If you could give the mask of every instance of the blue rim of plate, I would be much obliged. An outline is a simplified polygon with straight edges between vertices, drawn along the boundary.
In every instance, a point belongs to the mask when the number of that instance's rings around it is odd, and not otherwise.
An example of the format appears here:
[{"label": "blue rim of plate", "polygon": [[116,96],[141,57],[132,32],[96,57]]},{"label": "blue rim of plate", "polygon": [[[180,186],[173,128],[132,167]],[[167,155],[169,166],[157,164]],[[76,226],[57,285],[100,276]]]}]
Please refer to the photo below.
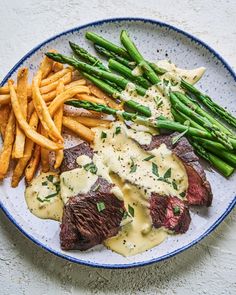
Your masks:
[{"label": "blue rim of plate", "polygon": [[[22,233],[33,242],[41,248],[57,256],[72,262],[84,265],[100,268],[116,269],[129,268],[143,266],[148,265],[165,260],[174,256],[186,250],[199,242],[213,231],[226,217],[230,213],[234,207],[236,203],[236,195],[223,214],[201,235],[199,237],[188,244],[160,257],[141,262],[122,264],[100,264],[89,261],[81,260],[59,252],[51,248],[46,246],[39,241],[34,237],[28,233],[20,226],[7,209],[3,205],[0,200],[0,207],[8,218],[18,229]],[[52,41],[64,35],[78,31],[87,27],[93,26],[97,26],[101,25],[105,23],[111,23],[124,21],[128,21],[132,22],[139,21],[144,23],[148,23],[157,25],[161,27],[165,27],[175,31],[183,35],[192,41],[202,46],[212,53],[224,66],[229,72],[235,81],[236,83],[236,74],[230,66],[219,53],[218,53],[212,48],[204,42],[190,34],[169,24],[152,19],[141,18],[131,17],[123,17],[119,18],[113,18],[100,20],[89,23],[67,30],[48,39],[38,45],[31,50],[24,56],[15,65],[8,73],[4,78],[0,84],[0,86],[3,86],[11,76],[19,67],[22,63],[26,60],[43,46]]]}]

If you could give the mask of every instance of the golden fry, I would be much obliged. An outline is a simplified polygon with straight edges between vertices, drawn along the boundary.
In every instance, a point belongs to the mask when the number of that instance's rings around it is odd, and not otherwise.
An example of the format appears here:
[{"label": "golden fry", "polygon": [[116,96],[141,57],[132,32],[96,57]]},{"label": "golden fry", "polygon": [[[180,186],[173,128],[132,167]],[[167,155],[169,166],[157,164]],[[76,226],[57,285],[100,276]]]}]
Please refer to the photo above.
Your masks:
[{"label": "golden fry", "polygon": [[88,128],[70,117],[63,116],[63,125],[78,135],[83,139],[89,142],[92,142],[94,139],[94,133]]},{"label": "golden fry", "polygon": [[[41,162],[42,172],[48,172],[50,168],[49,165],[49,150],[42,147],[41,148]],[[41,126],[41,134],[47,138],[48,137],[47,134],[46,130]]]},{"label": "golden fry", "polygon": [[71,69],[67,68],[65,68],[46,79],[43,79],[41,82],[40,86],[42,87],[52,83],[59,80],[61,78],[66,74],[69,72],[71,72]]},{"label": "golden fry", "polygon": [[77,94],[75,97],[79,100],[85,100],[91,102],[93,102],[99,104],[106,104],[105,100],[97,98],[98,97],[88,95],[86,94]]},{"label": "golden fry", "polygon": [[7,124],[5,132],[5,136],[4,140],[3,147],[0,154],[0,180],[2,180],[5,176],[8,170],[10,162],[12,149],[14,141],[15,131],[15,118],[13,110],[11,110],[10,116]]},{"label": "golden fry", "polygon": [[10,106],[8,105],[3,105],[1,106],[0,107],[0,129],[1,135],[3,140],[4,138],[5,132],[9,116],[10,112]]},{"label": "golden fry", "polygon": [[64,66],[62,66],[64,65],[58,62],[55,62],[54,60],[52,70],[54,73],[58,72],[63,69]]},{"label": "golden fry", "polygon": [[[19,159],[14,169],[12,177],[11,186],[13,187],[17,187],[19,182],[30,159],[32,155],[34,146],[35,145],[33,141],[31,139],[27,138],[26,138],[24,154],[22,158]],[[29,121],[29,125],[30,125],[32,129],[37,130],[38,123],[39,121],[36,111],[31,115],[31,117]]]},{"label": "golden fry", "polygon": [[[55,124],[61,134],[62,127],[63,111],[64,107],[62,104],[56,111],[54,115],[54,120]],[[60,150],[56,152],[55,159],[54,168],[56,169],[60,167],[64,156],[64,154],[63,150]],[[64,88],[63,80],[61,79],[60,78],[57,88],[57,95],[61,94],[63,92]]]},{"label": "golden fry", "polygon": [[[65,88],[66,90],[70,88],[75,86],[79,86],[86,85],[86,80],[82,79],[80,79],[75,81],[74,81],[65,86]],[[66,84],[65,81],[64,83]]]},{"label": "golden fry", "polygon": [[[52,83],[42,87],[40,87],[40,92],[41,94],[45,94],[50,92],[56,89],[58,84],[58,81],[56,81]],[[67,84],[71,82],[72,74],[70,71],[69,73],[68,73],[61,78],[62,79],[63,79],[64,84]]]},{"label": "golden fry", "polygon": [[51,116],[53,116],[55,112],[60,106],[64,104],[64,102],[74,97],[76,94],[81,93],[88,93],[90,92],[88,87],[84,86],[75,86],[71,88],[70,88],[57,96],[56,97],[51,103],[48,109]]},{"label": "golden fry", "polygon": [[3,105],[11,103],[10,102],[10,94],[1,94],[0,97],[0,105]]},{"label": "golden fry", "polygon": [[[22,68],[18,71],[17,80],[17,95],[19,103],[21,107],[22,113],[24,118],[26,118],[27,114],[27,104],[28,100],[27,95],[28,72],[28,68]],[[16,135],[12,153],[12,157],[15,158],[19,158],[23,157],[24,151],[25,139],[25,135],[17,123],[16,126]]]},{"label": "golden fry", "polygon": [[54,90],[45,94],[42,94],[42,96],[45,102],[48,102],[53,100],[56,96],[56,90]]},{"label": "golden fry", "polygon": [[43,127],[48,134],[53,140],[63,142],[63,139],[61,135],[55,125],[49,113],[49,111],[45,102],[42,96],[41,97],[39,86],[41,79],[42,74],[40,70],[33,79],[33,85],[32,89],[33,93],[33,100],[34,106],[38,114],[38,115]]},{"label": "golden fry", "polygon": [[109,127],[109,126],[111,122],[112,121],[106,120],[93,118],[81,116],[77,116],[75,117],[71,117],[71,118],[84,125],[87,127],[99,127],[97,126]]},{"label": "golden fry", "polygon": [[39,145],[35,145],[35,149],[34,150],[31,158],[25,170],[25,177],[27,182],[31,182],[35,174],[39,164],[40,160],[40,147]]},{"label": "golden fry", "polygon": [[[42,73],[42,79],[45,79],[49,74],[52,70],[54,61],[52,60],[46,56],[45,56],[43,60],[40,65],[40,70]],[[56,53],[56,50],[49,50],[49,52],[53,52]]]},{"label": "golden fry", "polygon": [[39,145],[51,150],[57,150],[63,148],[63,145],[59,143],[56,143],[46,138],[31,128],[24,118],[19,104],[17,96],[15,90],[13,86],[13,82],[9,79],[8,83],[10,90],[11,98],[11,102],[14,113],[16,117],[17,121],[27,137],[28,137],[33,141]]},{"label": "golden fry", "polygon": [[120,110],[122,109],[122,106],[114,101],[114,99],[112,99],[106,94],[104,92],[94,85],[89,85],[90,90],[92,94],[101,99],[105,100],[108,105],[113,108]]}]

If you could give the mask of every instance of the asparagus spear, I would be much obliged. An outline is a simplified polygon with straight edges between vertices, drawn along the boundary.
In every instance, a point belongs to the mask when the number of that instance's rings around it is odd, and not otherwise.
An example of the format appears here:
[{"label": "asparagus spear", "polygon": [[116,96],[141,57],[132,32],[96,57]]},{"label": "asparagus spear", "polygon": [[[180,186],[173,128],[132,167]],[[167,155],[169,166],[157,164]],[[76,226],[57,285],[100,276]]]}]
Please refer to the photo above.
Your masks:
[{"label": "asparagus spear", "polygon": [[224,145],[229,149],[233,149],[229,136],[220,130],[217,126],[213,124],[207,119],[203,117],[202,117],[196,113],[191,109],[185,105],[176,97],[174,93],[171,93],[170,96],[171,103],[173,107],[177,110],[182,112],[200,124],[206,129]]},{"label": "asparagus spear", "polygon": [[226,163],[218,157],[207,151],[200,145],[196,142],[191,140],[190,142],[194,149],[196,153],[213,165],[216,169],[226,177],[228,177],[234,172],[234,168],[228,164]]},{"label": "asparagus spear", "polygon": [[145,59],[143,57],[138,50],[133,42],[132,42],[127,33],[125,30],[122,30],[120,37],[122,43],[128,52],[129,54],[135,61],[143,70],[146,74],[148,78],[152,84],[158,84],[160,81],[159,77],[156,74]]},{"label": "asparagus spear", "polygon": [[[108,80],[117,84],[123,88],[124,90],[127,85],[130,82],[124,78],[109,72],[100,69],[79,61],[61,54],[54,53],[48,52],[46,56],[58,62],[63,63],[69,64],[75,68],[87,73],[95,75],[106,80]],[[100,82],[100,85],[103,85],[103,90],[107,91],[108,94],[112,94],[113,96],[114,97],[124,101],[126,105],[135,110],[141,114],[146,116],[149,117],[151,116],[151,112],[149,108],[143,105],[139,104],[132,100],[128,100],[124,97],[112,87],[104,82],[104,83]],[[146,91],[145,89],[141,87],[136,85],[135,87],[138,93],[144,95]],[[97,83],[96,85],[99,87]]]},{"label": "asparagus spear", "polygon": [[127,78],[136,84],[141,86],[145,88],[146,89],[148,89],[151,85],[149,81],[141,76],[134,76],[131,69],[127,67],[113,59],[109,59],[109,68],[114,70],[123,76]]},{"label": "asparagus spear", "polygon": [[229,124],[234,127],[236,127],[236,118],[228,112],[222,107],[220,106],[212,100],[209,96],[202,93],[195,87],[187,82],[183,80],[181,82],[181,86],[186,90],[195,95],[198,100],[199,100],[214,113],[220,117]]},{"label": "asparagus spear", "polygon": [[[113,58],[113,59],[131,69],[134,69],[136,66],[137,65],[136,62],[128,60],[104,48],[99,46],[96,44],[94,44],[95,49],[102,55],[108,58]],[[166,70],[157,66],[155,63],[149,62],[148,62],[150,66],[158,75],[162,75],[167,72],[166,71]]]},{"label": "asparagus spear", "polygon": [[207,118],[211,123],[217,126],[218,126],[218,128],[227,134],[232,136],[233,135],[231,131],[213,117],[203,109],[196,103],[193,102],[188,96],[183,94],[184,93],[177,92],[173,92],[181,102],[203,117]]},{"label": "asparagus spear", "polygon": [[[105,105],[93,103],[86,101],[76,101],[72,100],[65,103],[75,107],[82,108],[99,112],[102,112],[116,116],[118,116],[123,119],[132,121],[136,123],[160,129],[172,130],[173,131],[184,132],[186,129],[188,135],[193,136],[209,139],[214,141],[215,139],[210,132],[197,129],[198,128],[190,127],[186,126],[180,123],[169,120],[164,117],[159,117],[155,120],[148,118],[142,117],[136,114],[116,110],[109,107]],[[236,149],[236,139],[230,139],[232,146]]]},{"label": "asparagus spear", "polygon": [[133,61],[130,61],[118,55],[113,52],[109,51],[106,49],[96,44],[94,44],[94,47],[97,52],[106,57],[109,59],[111,58],[117,61],[122,64],[131,69],[134,69],[136,65],[137,64]]},{"label": "asparagus spear", "polygon": [[[193,141],[200,145],[205,149],[208,151],[212,152],[214,154],[219,156],[223,159],[228,163],[234,167],[236,167],[236,154],[233,153],[226,150],[225,146],[218,142],[198,137],[191,137]],[[205,129],[190,118],[184,114],[173,109],[172,108],[172,113],[174,117],[178,122],[182,123],[186,122],[186,120],[190,122],[190,126],[203,130]]]}]

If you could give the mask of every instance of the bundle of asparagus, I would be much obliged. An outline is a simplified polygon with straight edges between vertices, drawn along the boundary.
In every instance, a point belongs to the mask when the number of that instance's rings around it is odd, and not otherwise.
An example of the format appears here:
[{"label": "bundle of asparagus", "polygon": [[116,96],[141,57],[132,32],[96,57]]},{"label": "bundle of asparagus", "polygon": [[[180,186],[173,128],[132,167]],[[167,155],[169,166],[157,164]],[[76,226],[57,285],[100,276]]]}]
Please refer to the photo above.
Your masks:
[{"label": "bundle of asparagus", "polygon": [[[191,95],[222,120],[236,128],[236,119],[223,108],[218,105],[208,96],[200,92],[197,88],[182,79],[180,84],[184,92],[170,92],[169,95],[171,103],[172,111],[175,121],[169,120],[162,116],[154,120],[151,116],[151,110],[147,107],[123,96],[121,91],[126,88],[129,83],[133,83],[138,94],[144,96],[148,88],[152,85],[161,85],[161,77],[166,71],[155,64],[145,60],[124,29],[120,36],[120,40],[124,48],[116,45],[96,34],[91,32],[86,32],[86,38],[93,42],[96,51],[109,59],[108,68],[96,57],[87,52],[86,50],[71,42],[70,45],[75,55],[84,61],[54,53],[46,53],[46,55],[56,61],[68,64],[81,71],[83,75],[97,86],[110,95],[123,101],[124,105],[135,112],[118,111],[107,106],[83,101],[68,101],[67,104],[77,107],[113,115],[123,119],[150,126],[160,129],[170,130],[180,132],[180,136],[186,135],[197,153],[209,162],[225,176],[227,177],[232,174],[236,165],[236,138],[232,131],[194,101]],[[136,76],[132,70],[138,65],[142,71],[142,75]],[[117,74],[111,72],[113,69]]]}]

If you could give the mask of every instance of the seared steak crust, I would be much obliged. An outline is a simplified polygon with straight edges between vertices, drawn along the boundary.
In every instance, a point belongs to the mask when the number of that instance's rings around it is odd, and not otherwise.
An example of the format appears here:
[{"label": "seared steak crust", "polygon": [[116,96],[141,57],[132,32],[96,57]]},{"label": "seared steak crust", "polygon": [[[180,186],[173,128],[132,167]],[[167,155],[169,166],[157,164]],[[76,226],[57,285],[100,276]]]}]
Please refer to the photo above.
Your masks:
[{"label": "seared steak crust", "polygon": [[171,149],[174,154],[181,159],[183,164],[185,167],[188,177],[188,181],[189,183],[186,197],[189,205],[211,206],[212,200],[212,194],[211,187],[208,181],[207,181],[205,173],[200,163],[199,164],[199,159],[194,152],[192,147],[186,138],[182,137],[174,146],[172,143],[172,138],[177,134],[174,133],[170,135],[159,135],[153,136],[150,145],[141,146],[146,150],[151,150],[158,147],[164,143],[170,149]]}]

